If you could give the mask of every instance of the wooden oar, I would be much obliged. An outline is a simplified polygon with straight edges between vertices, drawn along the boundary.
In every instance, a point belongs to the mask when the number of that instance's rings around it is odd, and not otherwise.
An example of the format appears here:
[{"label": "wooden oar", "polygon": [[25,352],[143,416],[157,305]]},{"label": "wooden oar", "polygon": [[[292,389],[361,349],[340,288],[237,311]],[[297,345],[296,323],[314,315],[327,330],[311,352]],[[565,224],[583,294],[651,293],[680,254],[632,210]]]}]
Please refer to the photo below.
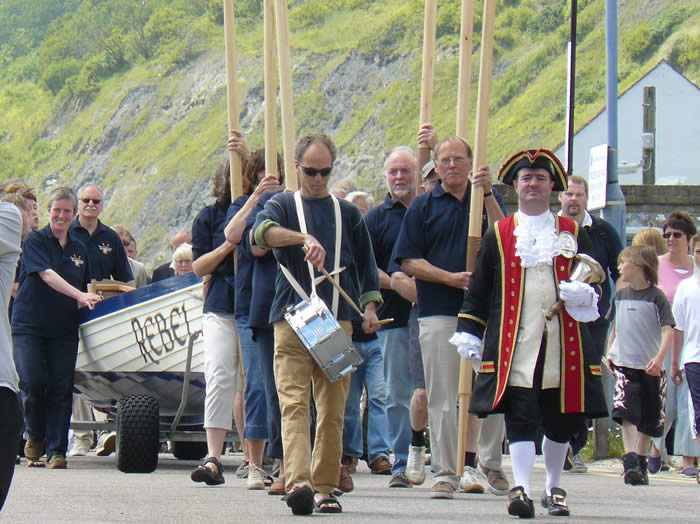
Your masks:
[{"label": "wooden oar", "polygon": [[[493,64],[493,47],[494,27],[496,12],[496,0],[484,0],[483,31],[482,36],[477,111],[475,142],[474,170],[487,163],[487,141],[490,89]],[[458,438],[458,475],[463,475],[465,457],[468,422],[468,412],[472,391],[472,360],[460,359],[459,401]],[[472,186],[471,190],[466,267],[468,272],[473,272],[481,240],[482,219],[483,207],[483,188]]]},{"label": "wooden oar", "polygon": [[[432,121],[433,81],[434,83],[434,53],[436,33],[437,0],[425,0],[425,7],[422,74],[420,110],[420,120],[419,127]],[[418,163],[419,173],[422,168],[430,159],[430,150],[427,144],[419,144],[418,149]]]},{"label": "wooden oar", "polygon": [[287,189],[296,191],[298,187],[294,158],[295,134],[293,99],[293,90],[291,68],[291,57],[289,39],[288,16],[288,5],[286,0],[275,0],[274,12],[276,28],[279,69],[281,115],[284,155],[285,180]]},{"label": "wooden oar", "polygon": [[[224,16],[225,44],[227,84],[227,105],[229,132],[234,129],[240,130],[240,106],[236,62],[236,39],[234,15],[234,0],[223,0]],[[242,170],[241,159],[237,152],[230,150],[230,177],[231,201],[242,195]]]},{"label": "wooden oar", "polygon": [[470,107],[472,64],[473,26],[473,0],[462,0],[460,40],[459,66],[458,81],[457,105],[456,128],[456,135],[466,140],[470,121]]},{"label": "wooden oar", "polygon": [[[274,0],[264,0],[264,116],[265,158],[265,174],[277,173],[277,110],[276,106],[277,90],[277,77],[275,73],[276,57],[275,15]],[[292,172],[287,176],[294,176]]]}]

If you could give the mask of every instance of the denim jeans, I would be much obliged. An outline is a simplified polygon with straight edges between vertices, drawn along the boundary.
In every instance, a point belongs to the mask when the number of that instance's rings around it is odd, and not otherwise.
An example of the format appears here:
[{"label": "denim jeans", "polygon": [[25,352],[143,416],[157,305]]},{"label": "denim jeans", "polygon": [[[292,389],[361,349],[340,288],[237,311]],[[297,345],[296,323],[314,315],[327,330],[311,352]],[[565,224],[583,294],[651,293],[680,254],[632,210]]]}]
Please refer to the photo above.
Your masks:
[{"label": "denim jeans", "polygon": [[408,327],[399,327],[386,330],[381,330],[377,333],[382,347],[384,363],[384,371],[386,391],[386,408],[389,446],[393,449],[395,458],[392,468],[392,475],[405,470],[412,433],[410,422],[410,401],[414,389],[409,367],[410,340]]},{"label": "denim jeans", "polygon": [[386,391],[384,377],[384,362],[379,339],[363,342],[352,341],[354,345],[363,358],[364,362],[351,376],[351,383],[345,409],[343,437],[343,447],[345,455],[361,457],[363,453],[362,425],[360,405],[363,387],[367,386],[368,414],[368,430],[367,435],[368,457],[368,463],[372,464],[376,459],[382,456],[389,458],[387,429],[386,406]]},{"label": "denim jeans", "polygon": [[267,457],[283,459],[283,449],[281,431],[281,416],[278,396],[274,374],[274,332],[272,327],[268,328],[254,328],[254,334],[260,355],[267,407],[267,415],[268,443],[266,453]]},{"label": "denim jeans", "polygon": [[13,334],[14,358],[20,379],[20,387],[25,394],[24,412],[27,437],[35,441],[46,441],[46,453],[49,458],[56,454],[65,455],[67,448],[67,439],[72,407],[72,396],[74,375],[78,344],[77,338],[50,338],[27,334]]},{"label": "denim jeans", "polygon": [[260,352],[256,343],[252,338],[253,332],[248,326],[248,317],[236,316],[236,322],[238,331],[245,377],[245,389],[244,393],[245,403],[245,421],[244,438],[251,440],[267,440],[268,436],[267,419],[267,410],[265,390]]}]

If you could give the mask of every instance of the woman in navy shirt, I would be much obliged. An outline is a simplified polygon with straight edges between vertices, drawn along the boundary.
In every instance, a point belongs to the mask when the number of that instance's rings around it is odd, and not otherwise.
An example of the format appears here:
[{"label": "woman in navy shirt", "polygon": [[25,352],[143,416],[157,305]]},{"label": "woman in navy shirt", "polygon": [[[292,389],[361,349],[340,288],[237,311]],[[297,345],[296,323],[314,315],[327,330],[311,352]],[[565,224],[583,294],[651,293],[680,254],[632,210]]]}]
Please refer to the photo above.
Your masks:
[{"label": "woman in navy shirt", "polygon": [[23,394],[27,439],[25,453],[30,465],[44,465],[39,460],[46,450],[49,469],[65,469],[68,430],[72,407],[73,378],[78,346],[79,308],[86,306],[92,309],[101,298],[95,294],[85,292],[89,278],[86,246],[71,237],[69,230],[77,205],[76,196],[70,188],[60,187],[52,192],[49,203],[49,223],[45,228],[27,234],[23,246],[23,264],[12,314],[12,329],[15,361]]}]

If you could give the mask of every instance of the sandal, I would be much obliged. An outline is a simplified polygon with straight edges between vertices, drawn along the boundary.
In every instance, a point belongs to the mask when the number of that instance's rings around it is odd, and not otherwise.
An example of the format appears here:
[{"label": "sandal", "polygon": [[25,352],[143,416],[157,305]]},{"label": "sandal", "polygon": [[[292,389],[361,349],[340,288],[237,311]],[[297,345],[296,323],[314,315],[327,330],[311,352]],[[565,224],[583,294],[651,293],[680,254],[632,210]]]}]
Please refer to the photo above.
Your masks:
[{"label": "sandal", "polygon": [[328,494],[319,500],[315,502],[316,506],[317,513],[342,513],[342,507],[340,503],[336,497],[332,494]]},{"label": "sandal", "polygon": [[282,498],[291,509],[294,515],[311,515],[314,509],[315,503],[313,490],[307,485],[303,485],[295,488],[288,494]]},{"label": "sandal", "polygon": [[[195,482],[203,482],[207,485],[220,485],[226,483],[223,475],[224,469],[219,460],[213,457],[207,457],[191,474],[191,479]],[[210,463],[217,467],[217,473],[205,465]]]},{"label": "sandal", "polygon": [[34,468],[42,468],[46,466],[46,465],[43,461],[39,460],[27,460],[27,467]]}]

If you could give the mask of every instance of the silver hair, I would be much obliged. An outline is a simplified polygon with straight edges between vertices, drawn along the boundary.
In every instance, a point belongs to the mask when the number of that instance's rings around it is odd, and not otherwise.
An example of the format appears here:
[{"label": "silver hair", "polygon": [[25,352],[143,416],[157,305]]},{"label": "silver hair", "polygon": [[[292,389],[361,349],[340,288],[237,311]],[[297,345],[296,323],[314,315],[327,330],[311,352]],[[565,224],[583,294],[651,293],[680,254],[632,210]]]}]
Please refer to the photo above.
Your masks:
[{"label": "silver hair", "polygon": [[77,190],[77,195],[78,199],[81,199],[82,197],[83,192],[89,187],[93,187],[98,191],[100,195],[100,199],[104,200],[104,195],[102,190],[96,183],[92,182],[88,182],[80,187],[78,191]]},{"label": "silver hair", "polygon": [[394,155],[400,152],[404,152],[409,154],[413,162],[416,166],[416,173],[418,169],[417,164],[417,159],[415,154],[413,150],[410,146],[404,145],[400,145],[393,148],[385,158],[384,167],[385,172],[389,164],[388,163],[389,159]]}]

